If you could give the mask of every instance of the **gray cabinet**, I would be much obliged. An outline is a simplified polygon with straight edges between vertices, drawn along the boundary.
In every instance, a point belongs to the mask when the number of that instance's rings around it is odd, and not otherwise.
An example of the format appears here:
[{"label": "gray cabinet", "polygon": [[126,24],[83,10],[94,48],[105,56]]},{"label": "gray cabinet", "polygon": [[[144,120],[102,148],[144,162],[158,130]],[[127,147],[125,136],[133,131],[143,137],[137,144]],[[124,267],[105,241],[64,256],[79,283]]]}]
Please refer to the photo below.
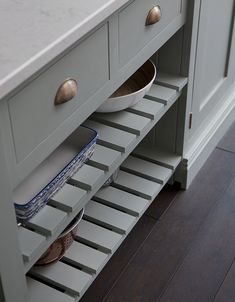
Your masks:
[{"label": "gray cabinet", "polygon": [[185,188],[189,185],[212,151],[225,132],[231,124],[235,117],[234,81],[235,75],[235,41],[234,18],[235,0],[222,1],[216,0],[202,0],[194,2],[194,15],[191,45],[191,53],[189,75],[189,82],[187,96],[187,118],[185,127],[183,161],[180,179],[183,180]]},{"label": "gray cabinet", "polygon": [[209,122],[210,114],[220,106],[220,102],[223,102],[223,96],[230,85],[232,81],[230,65],[232,59],[233,53],[231,48],[232,44],[234,20],[234,0],[221,1],[217,0],[202,0],[200,10],[200,20],[197,38],[198,42],[196,51],[195,72],[192,105],[191,112],[192,110],[193,115],[191,135],[201,126]]},{"label": "gray cabinet", "polygon": [[[196,153],[201,130],[211,116],[231,112],[233,100],[220,98],[231,88],[234,77],[235,56],[234,51],[234,0],[227,0],[225,4],[215,0],[190,1],[182,0],[149,1],[132,0],[113,1],[108,4],[102,0],[101,9],[88,14],[88,19],[97,20],[87,31],[39,69],[0,101],[0,177],[1,199],[0,226],[2,238],[7,228],[9,238],[0,251],[0,262],[1,276],[0,297],[4,296],[6,302],[14,302],[16,294],[19,302],[32,301],[78,301],[169,179],[176,176],[183,183],[183,172],[191,173],[187,166],[188,158]],[[21,226],[17,226],[11,195],[17,185],[26,177],[83,122],[98,131],[99,137],[93,157],[64,186],[35,217]],[[93,114],[105,99],[110,95],[150,57],[157,63],[158,76],[150,91],[137,105],[124,111],[110,114]],[[85,219],[81,223],[76,242],[65,256],[65,260],[46,268],[34,268],[34,264],[85,205]],[[78,96],[70,102],[59,107],[54,106],[54,97],[58,87],[68,77],[75,78],[78,83]],[[146,26],[146,19],[155,4],[161,6],[162,19],[151,26]],[[122,165],[121,171],[113,187],[99,190],[107,180]],[[188,128],[187,117],[190,110],[193,114],[192,129]],[[86,4],[88,12],[93,6],[90,0]],[[77,27],[82,28],[83,18]],[[186,24],[186,11],[188,19]]]}]

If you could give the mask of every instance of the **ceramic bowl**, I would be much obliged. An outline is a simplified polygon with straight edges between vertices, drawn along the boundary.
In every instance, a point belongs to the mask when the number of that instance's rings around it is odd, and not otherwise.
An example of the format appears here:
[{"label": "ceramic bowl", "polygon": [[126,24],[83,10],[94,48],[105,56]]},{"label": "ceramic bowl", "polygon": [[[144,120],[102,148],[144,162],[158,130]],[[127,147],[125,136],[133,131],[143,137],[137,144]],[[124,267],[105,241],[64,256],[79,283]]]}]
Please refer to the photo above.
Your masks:
[{"label": "ceramic bowl", "polygon": [[156,68],[154,64],[149,60],[145,64],[140,67],[130,78],[111,95],[97,110],[97,112],[114,112],[122,110],[135,105],[139,101],[141,100],[151,87],[156,76]]}]

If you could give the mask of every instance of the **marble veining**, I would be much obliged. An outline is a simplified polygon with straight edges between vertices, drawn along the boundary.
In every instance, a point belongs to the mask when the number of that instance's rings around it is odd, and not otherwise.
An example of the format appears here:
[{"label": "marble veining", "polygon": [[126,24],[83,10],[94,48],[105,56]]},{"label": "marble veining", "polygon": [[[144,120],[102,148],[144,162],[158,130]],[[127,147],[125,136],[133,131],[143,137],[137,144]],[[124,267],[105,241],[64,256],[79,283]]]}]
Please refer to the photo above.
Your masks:
[{"label": "marble veining", "polygon": [[37,0],[33,1],[29,0],[2,0],[0,3],[0,99],[4,97],[32,75],[73,44],[124,4],[129,0],[50,0]]}]

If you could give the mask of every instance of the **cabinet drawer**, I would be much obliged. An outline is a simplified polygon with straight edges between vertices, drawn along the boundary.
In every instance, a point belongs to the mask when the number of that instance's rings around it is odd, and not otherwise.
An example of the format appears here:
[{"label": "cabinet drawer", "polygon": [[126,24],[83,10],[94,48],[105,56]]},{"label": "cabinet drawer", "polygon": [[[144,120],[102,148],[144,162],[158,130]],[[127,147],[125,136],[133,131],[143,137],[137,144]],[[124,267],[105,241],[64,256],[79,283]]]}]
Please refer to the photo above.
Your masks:
[{"label": "cabinet drawer", "polygon": [[[182,0],[135,0],[121,11],[119,13],[119,62],[121,68],[140,51],[154,38],[170,24],[181,12]],[[161,16],[159,21],[153,24],[149,25],[146,24],[147,18],[152,8],[155,7],[160,8],[160,14]]]},{"label": "cabinet drawer", "polygon": [[[8,101],[9,109],[17,162],[21,161],[30,153],[73,113],[100,88],[108,81],[109,77],[108,48],[108,31],[107,24],[105,24],[68,53],[17,94]],[[77,94],[69,101],[56,106],[54,102],[58,89],[64,81],[69,78],[76,80],[77,84]]]}]

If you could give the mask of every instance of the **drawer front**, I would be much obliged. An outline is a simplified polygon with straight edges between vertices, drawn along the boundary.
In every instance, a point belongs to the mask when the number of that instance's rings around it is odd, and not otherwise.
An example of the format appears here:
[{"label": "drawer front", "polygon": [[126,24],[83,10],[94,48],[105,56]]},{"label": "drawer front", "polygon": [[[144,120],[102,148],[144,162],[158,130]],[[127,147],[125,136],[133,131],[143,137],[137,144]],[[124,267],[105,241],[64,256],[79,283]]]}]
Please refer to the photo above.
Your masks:
[{"label": "drawer front", "polygon": [[[124,66],[131,59],[140,51],[153,39],[171,23],[181,12],[182,4],[182,0],[135,0],[121,11],[119,13],[119,61],[120,67]],[[160,19],[158,22],[154,17],[154,13],[159,13],[159,12],[152,12],[153,20],[157,21],[156,23],[149,25],[146,24],[147,18],[149,14],[154,7],[160,8]]]},{"label": "drawer front", "polygon": [[[100,88],[108,81],[109,77],[108,48],[108,28],[106,24],[84,40],[61,59],[48,69],[12,98],[8,102],[17,162],[21,161],[30,153],[58,127],[67,118],[73,113]],[[75,79],[77,83],[77,95],[67,102],[56,106],[54,103],[55,97],[58,89],[63,82],[69,78]]]}]

